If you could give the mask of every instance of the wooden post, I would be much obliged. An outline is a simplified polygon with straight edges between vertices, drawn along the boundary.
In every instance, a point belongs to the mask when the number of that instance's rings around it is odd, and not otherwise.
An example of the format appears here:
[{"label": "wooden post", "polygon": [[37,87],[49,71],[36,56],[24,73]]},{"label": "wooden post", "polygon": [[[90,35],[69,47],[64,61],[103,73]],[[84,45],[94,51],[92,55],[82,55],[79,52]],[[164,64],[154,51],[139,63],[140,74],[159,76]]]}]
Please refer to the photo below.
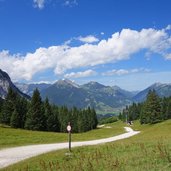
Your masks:
[{"label": "wooden post", "polygon": [[69,148],[69,152],[71,152],[71,126],[69,121],[67,128],[68,134]]}]

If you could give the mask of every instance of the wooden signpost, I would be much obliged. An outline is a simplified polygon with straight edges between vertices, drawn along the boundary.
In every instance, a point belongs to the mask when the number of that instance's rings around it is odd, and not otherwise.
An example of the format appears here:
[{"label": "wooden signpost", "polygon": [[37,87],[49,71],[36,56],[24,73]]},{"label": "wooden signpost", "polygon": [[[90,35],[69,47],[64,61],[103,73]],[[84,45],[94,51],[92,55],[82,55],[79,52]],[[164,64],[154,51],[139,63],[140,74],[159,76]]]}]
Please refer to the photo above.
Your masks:
[{"label": "wooden signpost", "polygon": [[69,121],[67,128],[68,133],[69,147],[69,152],[71,152],[71,126]]}]

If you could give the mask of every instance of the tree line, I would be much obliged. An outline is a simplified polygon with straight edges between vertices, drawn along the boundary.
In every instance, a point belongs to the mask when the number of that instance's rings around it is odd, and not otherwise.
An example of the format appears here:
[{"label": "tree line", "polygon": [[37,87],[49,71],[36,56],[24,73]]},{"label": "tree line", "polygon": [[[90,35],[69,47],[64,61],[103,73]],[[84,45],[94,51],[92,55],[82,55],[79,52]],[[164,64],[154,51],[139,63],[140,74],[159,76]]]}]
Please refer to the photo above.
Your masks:
[{"label": "tree line", "polygon": [[148,124],[148,123],[152,124],[156,123],[169,119],[171,119],[171,97],[168,97],[160,98],[155,91],[156,90],[150,90],[147,95],[146,101],[137,104],[135,103],[131,104],[133,105],[128,106],[127,105],[125,109],[123,109],[122,113],[119,114],[119,119],[124,120],[122,121],[128,120],[126,121],[131,121],[139,119],[141,124]]},{"label": "tree line", "polygon": [[8,93],[4,101],[0,100],[0,123],[8,125],[14,128],[19,128],[31,130],[47,131],[62,132],[66,132],[66,127],[69,121],[72,127],[72,132],[78,133],[88,131],[96,128],[96,127],[98,123],[97,119],[96,112],[95,110],[89,107],[86,109],[79,109],[75,107],[71,108],[67,108],[66,106],[62,106],[60,107],[55,105],[51,105],[47,97],[44,102],[42,100],[38,89],[35,90],[32,97],[30,101],[29,101],[23,97],[21,97],[15,92],[10,88],[9,87]]}]

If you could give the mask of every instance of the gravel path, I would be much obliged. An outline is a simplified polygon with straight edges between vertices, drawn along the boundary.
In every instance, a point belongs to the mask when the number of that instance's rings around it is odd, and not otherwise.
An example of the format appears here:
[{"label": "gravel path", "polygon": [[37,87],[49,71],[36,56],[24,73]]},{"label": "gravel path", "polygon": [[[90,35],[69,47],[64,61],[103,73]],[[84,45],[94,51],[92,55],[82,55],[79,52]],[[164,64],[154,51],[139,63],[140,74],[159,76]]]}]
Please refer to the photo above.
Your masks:
[{"label": "gravel path", "polygon": [[[23,146],[11,148],[0,150],[0,168],[4,168],[5,167],[26,159],[45,153],[56,150],[68,148],[68,143],[58,143],[54,144],[49,144],[35,145]],[[139,133],[139,131],[134,131],[129,127],[124,127],[126,131],[126,133],[116,136],[108,138],[96,140],[87,141],[79,142],[72,142],[72,147],[84,146],[88,145],[92,145],[101,144],[118,140],[130,137],[135,135]]]}]

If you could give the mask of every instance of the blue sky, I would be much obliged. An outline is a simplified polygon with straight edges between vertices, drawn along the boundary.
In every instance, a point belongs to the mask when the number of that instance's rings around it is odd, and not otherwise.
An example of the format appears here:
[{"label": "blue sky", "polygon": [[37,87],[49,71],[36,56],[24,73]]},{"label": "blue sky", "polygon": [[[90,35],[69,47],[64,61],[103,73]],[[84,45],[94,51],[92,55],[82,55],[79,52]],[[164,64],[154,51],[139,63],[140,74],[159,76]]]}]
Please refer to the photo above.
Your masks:
[{"label": "blue sky", "polygon": [[154,83],[154,82],[171,83],[171,0],[89,0],[0,0],[0,68],[8,72],[13,81],[26,82],[53,82],[59,79],[66,78],[73,80],[77,83],[83,84],[89,81],[97,81],[106,85],[116,85],[128,90],[141,90]]}]

